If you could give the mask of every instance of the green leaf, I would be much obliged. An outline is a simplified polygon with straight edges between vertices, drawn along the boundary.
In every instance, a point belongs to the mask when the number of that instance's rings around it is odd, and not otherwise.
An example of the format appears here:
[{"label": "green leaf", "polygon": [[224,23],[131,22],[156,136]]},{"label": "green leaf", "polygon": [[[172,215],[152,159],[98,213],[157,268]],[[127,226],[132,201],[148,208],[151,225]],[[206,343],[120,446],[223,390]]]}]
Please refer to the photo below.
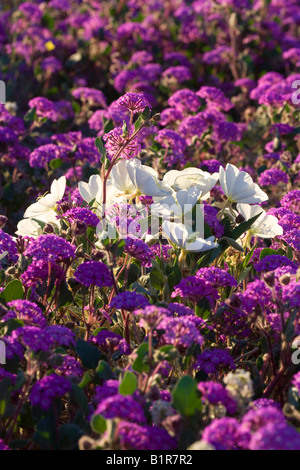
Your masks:
[{"label": "green leaf", "polygon": [[153,287],[158,290],[160,291],[164,286],[164,277],[162,273],[156,269],[153,269],[151,272],[150,276],[150,280]]},{"label": "green leaf", "polygon": [[135,129],[135,132],[140,129],[144,121],[144,120],[141,114],[138,119],[136,121],[134,125]]},{"label": "green leaf", "polygon": [[150,112],[150,108],[147,106],[144,110],[142,114],[143,121],[144,119],[145,121],[149,119],[151,114]]},{"label": "green leaf", "polygon": [[148,343],[142,343],[136,351],[137,357],[133,363],[132,368],[138,372],[148,372],[149,370],[149,365],[145,363],[146,358],[148,355]]},{"label": "green leaf", "polygon": [[224,236],[219,239],[219,243],[223,242],[223,241],[227,242],[228,245],[233,247],[234,248],[238,251],[244,253],[244,250],[242,246],[238,244],[235,240],[229,237]]},{"label": "green leaf", "polygon": [[64,423],[59,429],[58,440],[57,444],[58,450],[76,450],[78,446],[78,441],[80,438],[84,433],[84,431],[80,429],[81,428],[77,425],[72,423]]},{"label": "green leaf", "polygon": [[55,440],[55,427],[53,421],[49,418],[42,418],[38,423],[35,431],[32,438],[35,443],[38,444],[41,450],[50,450]]},{"label": "green leaf", "polygon": [[209,301],[205,298],[204,298],[197,302],[195,309],[195,314],[199,317],[206,319],[210,316],[211,312],[211,309]]},{"label": "green leaf", "polygon": [[177,383],[172,393],[172,403],[175,408],[184,416],[188,417],[194,415],[197,410],[201,410],[202,405],[200,396],[198,391],[196,382],[189,376],[183,376]]},{"label": "green leaf", "polygon": [[109,380],[109,379],[113,379],[115,378],[115,374],[113,372],[111,368],[107,362],[103,360],[100,360],[98,366],[95,371],[97,375],[98,376],[102,379]]},{"label": "green leaf", "polygon": [[24,291],[22,283],[18,280],[14,280],[10,282],[9,282],[5,288],[0,294],[0,300],[4,301],[5,303],[9,302],[13,300],[23,299],[24,295]]},{"label": "green leaf", "polygon": [[4,416],[6,408],[9,402],[10,397],[11,393],[12,385],[10,378],[6,377],[0,381],[0,416]]},{"label": "green leaf", "polygon": [[258,218],[261,214],[261,212],[250,219],[241,223],[232,231],[231,236],[232,239],[237,240],[243,234],[250,229],[253,224]]},{"label": "green leaf", "polygon": [[56,159],[51,160],[49,165],[51,169],[56,169],[61,167],[63,162],[62,161],[60,158],[56,158]]},{"label": "green leaf", "polygon": [[107,425],[106,420],[103,416],[99,414],[95,414],[94,416],[93,414],[91,421],[90,420],[91,427],[93,431],[99,434],[103,434],[107,429]]},{"label": "green leaf", "polygon": [[36,119],[37,118],[36,107],[35,107],[31,109],[26,113],[25,117],[24,115],[24,120],[28,122],[34,122]]},{"label": "green leaf", "polygon": [[127,370],[122,381],[119,387],[119,393],[126,396],[128,395],[132,395],[135,391],[136,390],[138,385],[136,375],[132,372]]},{"label": "green leaf", "polygon": [[80,383],[78,384],[81,389],[85,388],[93,379],[93,377],[89,371],[87,371],[83,376],[83,377]]},{"label": "green leaf", "polygon": [[79,338],[76,344],[76,352],[79,357],[82,361],[83,364],[85,368],[90,369],[96,369],[100,360],[103,358],[102,354],[95,345],[89,343]]},{"label": "green leaf", "polygon": [[71,398],[71,400],[74,400],[77,404],[84,414],[86,416],[87,416],[89,412],[89,408],[88,399],[86,395],[80,386],[74,383],[72,383]]},{"label": "green leaf", "polygon": [[[98,150],[102,157],[106,157],[106,153],[107,154],[105,146],[104,146],[102,138],[98,137],[95,140],[95,144],[98,149]],[[102,159],[101,160],[102,162]]]},{"label": "green leaf", "polygon": [[251,266],[246,267],[248,268],[243,269],[239,276],[238,275],[237,281],[237,285],[238,285],[244,281],[251,270],[252,269]]},{"label": "green leaf", "polygon": [[43,15],[41,21],[43,26],[47,28],[52,31],[53,31],[55,24],[55,18],[54,18],[47,13]]},{"label": "green leaf", "polygon": [[179,357],[179,353],[176,347],[172,345],[166,345],[159,348],[159,352],[165,356],[165,360],[171,361],[176,359]]},{"label": "green leaf", "polygon": [[44,222],[38,219],[34,218],[32,220],[36,222],[40,225],[41,229],[43,230],[46,225],[46,222]]},{"label": "green leaf", "polygon": [[70,304],[73,302],[73,297],[72,293],[68,288],[68,286],[66,282],[64,281],[61,286],[59,292],[58,306],[56,307],[60,308]]},{"label": "green leaf", "polygon": [[295,407],[297,409],[299,409],[299,393],[296,387],[290,387],[289,391],[288,392],[288,403],[289,403]]},{"label": "green leaf", "polygon": [[280,249],[279,250],[275,250],[270,248],[264,248],[260,253],[259,261],[260,260],[264,259],[266,256],[277,255],[283,255],[285,254],[284,250]]}]

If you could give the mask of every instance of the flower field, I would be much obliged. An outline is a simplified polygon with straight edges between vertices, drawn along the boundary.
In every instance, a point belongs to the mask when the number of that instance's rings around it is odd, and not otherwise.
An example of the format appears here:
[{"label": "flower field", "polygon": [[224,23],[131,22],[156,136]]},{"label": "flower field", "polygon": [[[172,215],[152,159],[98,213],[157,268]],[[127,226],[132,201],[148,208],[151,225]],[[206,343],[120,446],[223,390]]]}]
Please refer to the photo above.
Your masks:
[{"label": "flower field", "polygon": [[37,0],[2,0],[0,7],[0,450],[192,451],[201,450],[300,450],[300,34],[300,7],[297,0]]}]

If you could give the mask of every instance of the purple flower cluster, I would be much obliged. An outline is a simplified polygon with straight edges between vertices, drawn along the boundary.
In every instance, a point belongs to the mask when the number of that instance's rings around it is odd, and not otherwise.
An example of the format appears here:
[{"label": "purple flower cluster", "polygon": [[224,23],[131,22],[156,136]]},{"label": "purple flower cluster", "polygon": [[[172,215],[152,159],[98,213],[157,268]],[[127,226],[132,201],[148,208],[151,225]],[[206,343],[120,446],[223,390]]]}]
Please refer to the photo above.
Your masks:
[{"label": "purple flower cluster", "polygon": [[80,283],[87,287],[91,286],[104,287],[112,287],[113,283],[112,277],[108,267],[104,263],[96,261],[88,261],[79,265],[74,274],[75,279]]},{"label": "purple flower cluster", "polygon": [[194,366],[196,370],[203,370],[207,374],[213,374],[213,375],[217,374],[220,369],[225,368],[229,368],[230,370],[235,369],[234,361],[228,350],[214,349],[206,350],[197,356],[196,362]]},{"label": "purple flower cluster", "polygon": [[143,295],[132,292],[126,291],[128,292],[122,292],[116,295],[112,300],[110,304],[110,308],[124,309],[124,310],[132,312],[133,310],[140,309],[145,307],[150,304],[149,303],[148,301]]},{"label": "purple flower cluster", "polygon": [[58,261],[61,261],[76,257],[75,254],[76,247],[69,242],[58,236],[54,234],[48,234],[46,235],[40,235],[37,239],[30,241],[30,242],[24,253],[25,255],[33,258],[33,260]]},{"label": "purple flower cluster", "polygon": [[33,386],[29,397],[30,401],[33,406],[39,406],[43,410],[48,410],[52,405],[54,400],[63,396],[67,393],[71,391],[71,383],[65,378],[54,373],[44,377],[36,382]]}]

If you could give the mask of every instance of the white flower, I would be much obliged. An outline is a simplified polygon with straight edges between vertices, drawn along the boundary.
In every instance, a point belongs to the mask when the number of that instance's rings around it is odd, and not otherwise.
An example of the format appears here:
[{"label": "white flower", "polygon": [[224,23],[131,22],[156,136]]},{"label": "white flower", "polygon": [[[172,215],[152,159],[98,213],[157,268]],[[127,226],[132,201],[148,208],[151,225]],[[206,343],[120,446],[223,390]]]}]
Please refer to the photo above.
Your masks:
[{"label": "white flower", "polygon": [[181,218],[183,214],[189,213],[198,201],[201,194],[201,190],[198,186],[194,186],[190,188],[185,190],[181,190],[177,192],[173,192],[173,194],[163,198],[157,198],[153,199],[158,201],[151,205],[151,212],[153,215],[166,216],[170,217],[171,216]]},{"label": "white flower", "polygon": [[92,201],[95,200],[100,202],[102,198],[102,192],[103,184],[101,179],[100,176],[97,174],[91,176],[88,183],[81,181],[78,184],[78,189],[81,196],[88,204]]},{"label": "white flower", "polygon": [[208,198],[210,190],[214,187],[219,178],[219,174],[217,173],[211,174],[194,167],[190,167],[185,169],[181,171],[176,170],[172,170],[168,172],[164,175],[163,181],[168,185],[175,191],[179,191],[184,189],[188,189],[194,186],[198,187],[200,191],[200,196],[198,197],[203,200]]},{"label": "white flower", "polygon": [[150,167],[141,164],[139,160],[134,159],[129,161],[127,165],[127,169],[128,175],[134,187],[134,193],[132,194],[137,196],[143,195],[155,197],[162,197],[168,194],[172,193],[172,189],[163,181],[158,181],[158,176],[155,170]]},{"label": "white flower", "polygon": [[[101,209],[103,198],[103,182],[98,174],[91,176],[88,183],[82,181],[78,183],[79,192],[81,196],[88,204],[92,201],[94,201],[93,206],[98,209],[98,215],[101,215]],[[117,191],[116,187],[112,185],[111,181],[107,181],[106,186],[106,206],[114,201]]]},{"label": "white flower", "polygon": [[243,369],[237,369],[233,372],[230,372],[225,376],[224,381],[226,388],[232,397],[236,400],[240,410],[244,407],[248,405],[252,398],[254,393],[253,387],[253,383],[251,377],[250,372]]},{"label": "white flower", "polygon": [[198,236],[198,233],[190,233],[184,224],[167,221],[162,222],[162,230],[166,237],[174,244],[186,251],[204,252],[214,248],[218,246],[218,244],[214,242],[215,237],[209,237],[208,239],[204,239]]},{"label": "white flower", "polygon": [[174,182],[173,187],[176,191],[184,189],[187,189],[191,187],[196,186],[201,190],[200,197],[203,201],[209,197],[210,190],[214,187],[220,177],[218,173],[211,174],[196,168],[187,168],[182,171],[181,174],[176,177]]},{"label": "white flower", "polygon": [[247,204],[237,204],[237,209],[239,213],[243,216],[246,221],[250,219],[259,214],[261,214],[256,220],[251,227],[248,232],[253,236],[264,238],[273,238],[279,235],[283,235],[283,228],[278,224],[278,220],[275,216],[269,215],[258,205],[251,206]]},{"label": "white flower", "polygon": [[[135,164],[130,160],[126,160],[122,159],[114,166],[111,172],[111,177],[110,175],[112,185],[119,191],[120,195],[132,195],[135,191],[135,187],[130,178],[127,169],[129,164]],[[139,159],[136,161],[140,163]]]},{"label": "white flower", "polygon": [[258,185],[254,183],[251,177],[247,172],[241,171],[235,166],[231,164],[227,164],[226,169],[220,166],[219,175],[220,182],[222,189],[230,202],[237,202],[244,203],[253,204],[261,202],[268,200],[268,197],[266,193],[260,189]]},{"label": "white flower", "polygon": [[65,190],[66,182],[66,178],[63,176],[57,180],[53,181],[49,193],[44,196],[39,198],[37,202],[29,206],[25,212],[24,217],[27,218],[31,218],[40,220],[46,223],[53,223],[59,226],[59,222],[56,218],[56,214],[55,209],[58,201],[62,200]]},{"label": "white flower", "polygon": [[17,230],[18,229],[15,233],[19,236],[28,236],[33,238],[37,238],[38,236],[42,234],[42,229],[40,225],[35,221],[29,218],[28,219],[24,219],[19,222],[17,226]]}]

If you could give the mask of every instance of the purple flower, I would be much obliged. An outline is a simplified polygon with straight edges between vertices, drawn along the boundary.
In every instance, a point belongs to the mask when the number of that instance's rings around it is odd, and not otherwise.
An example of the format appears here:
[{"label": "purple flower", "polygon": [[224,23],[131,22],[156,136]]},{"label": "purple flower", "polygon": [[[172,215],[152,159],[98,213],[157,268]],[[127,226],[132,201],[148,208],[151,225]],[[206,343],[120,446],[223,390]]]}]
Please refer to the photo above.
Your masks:
[{"label": "purple flower", "polygon": [[75,345],[75,336],[73,332],[69,329],[66,327],[62,325],[51,325],[46,328],[45,331],[52,346],[68,346]]},{"label": "purple flower", "polygon": [[130,354],[130,347],[126,341],[119,335],[111,331],[106,330],[102,330],[97,333],[96,337],[93,337],[91,341],[95,343],[99,346],[101,350],[108,354],[111,354],[117,351],[122,355],[126,355]]},{"label": "purple flower", "polygon": [[113,285],[113,281],[111,273],[108,267],[104,263],[96,261],[87,261],[78,266],[74,274],[75,279],[82,284],[88,287],[93,285],[99,287],[110,287]]},{"label": "purple flower", "polygon": [[36,97],[29,101],[28,105],[29,105],[30,109],[36,108],[37,117],[38,116],[44,118],[48,118],[51,120],[56,121],[56,116],[54,103],[51,101],[43,97]]},{"label": "purple flower", "polygon": [[261,174],[258,181],[259,181],[259,185],[263,186],[276,185],[281,182],[285,183],[286,185],[289,181],[289,178],[286,172],[277,168],[272,168],[266,170],[262,173]]},{"label": "purple flower", "polygon": [[202,86],[198,92],[196,93],[199,97],[204,99],[209,102],[213,102],[218,108],[223,110],[225,111],[229,111],[233,106],[231,102],[224,94],[220,89],[213,87]]},{"label": "purple flower", "polygon": [[36,326],[43,328],[47,326],[47,321],[43,314],[41,309],[34,303],[27,300],[15,300],[7,303],[8,306],[13,309],[8,312],[3,319],[3,321],[7,321],[10,318],[17,318],[23,320],[24,323],[29,325]]},{"label": "purple flower", "polygon": [[237,408],[237,404],[235,400],[231,396],[227,390],[220,384],[215,382],[198,382],[198,389],[202,395],[202,399],[208,402],[213,405],[217,406],[221,404],[225,407],[227,412],[231,415],[235,414]]},{"label": "purple flower", "polygon": [[52,406],[54,399],[61,397],[67,393],[71,391],[71,383],[65,378],[54,373],[44,377],[33,385],[29,398],[30,401],[33,406],[38,406],[44,410],[48,410]]},{"label": "purple flower", "polygon": [[56,263],[47,261],[47,259],[34,259],[33,261],[23,273],[21,276],[24,286],[29,287],[36,287],[36,283],[37,284],[44,282],[48,279],[49,273],[50,268],[50,274],[52,279],[56,282],[62,277],[63,271],[61,267]]},{"label": "purple flower", "polygon": [[40,65],[42,70],[43,70],[52,74],[59,72],[62,68],[62,63],[54,56],[49,56],[42,60]]},{"label": "purple flower", "polygon": [[205,223],[207,223],[210,228],[212,234],[217,238],[221,238],[224,233],[224,227],[221,223],[217,217],[218,211],[218,209],[214,207],[207,204],[205,204],[204,207],[204,219]]},{"label": "purple flower", "polygon": [[168,124],[172,124],[177,122],[176,121],[180,122],[183,118],[183,116],[182,112],[177,109],[173,108],[165,108],[161,113],[161,119],[160,124],[163,126],[167,126]]},{"label": "purple flower", "polygon": [[73,357],[69,355],[64,355],[62,364],[56,365],[54,366],[55,370],[59,375],[72,379],[80,377],[83,375],[83,369],[81,363]]},{"label": "purple flower", "polygon": [[6,252],[7,252],[6,256],[7,256],[8,261],[13,264],[17,262],[18,258],[18,252],[16,246],[16,244],[11,235],[10,235],[6,233],[1,229],[0,230],[0,255]]},{"label": "purple flower", "polygon": [[193,276],[188,276],[180,281],[174,288],[174,290],[171,295],[172,298],[176,298],[178,296],[185,299],[188,299],[192,302],[198,303],[197,302],[204,298],[208,299],[208,300],[212,306],[219,297],[218,291],[208,282],[204,279]]},{"label": "purple flower", "polygon": [[35,260],[59,261],[75,257],[75,253],[76,247],[67,241],[60,237],[54,234],[49,234],[45,235],[40,235],[38,238],[31,240],[29,244],[24,253],[25,256],[31,257]]},{"label": "purple flower", "polygon": [[220,162],[218,160],[214,159],[210,159],[208,160],[203,160],[200,168],[205,171],[207,171],[210,173],[212,173],[219,172],[220,166],[222,166]]},{"label": "purple flower", "polygon": [[137,156],[140,149],[140,145],[137,138],[132,139],[129,143],[127,143],[128,139],[123,135],[122,127],[116,127],[108,133],[103,136],[103,140],[105,141],[105,147],[110,158],[114,157],[115,154],[120,151],[119,158],[129,159]]},{"label": "purple flower", "polygon": [[189,116],[182,120],[178,128],[179,134],[186,139],[186,141],[190,146],[193,142],[193,137],[195,136],[200,137],[207,129],[207,123],[203,117],[200,113],[196,115]]},{"label": "purple flower", "polygon": [[113,396],[117,394],[118,392],[119,386],[120,384],[118,380],[107,380],[107,381],[103,383],[104,384],[100,386],[96,386],[95,391],[95,401],[96,403],[100,403],[105,399]]},{"label": "purple flower", "polygon": [[0,441],[0,450],[11,450],[4,442],[1,438]]},{"label": "purple flower", "polygon": [[176,132],[170,129],[161,129],[155,138],[155,140],[161,144],[163,148],[171,149],[172,155],[168,157],[168,161],[166,162],[168,166],[172,165],[172,164],[180,162],[182,164],[184,160],[184,156],[186,145],[185,140]]},{"label": "purple flower", "polygon": [[84,223],[89,226],[96,227],[98,224],[100,220],[97,215],[93,213],[90,209],[81,207],[74,207],[63,214],[62,217],[65,218],[69,219],[70,221],[77,220]]},{"label": "purple flower", "polygon": [[112,300],[109,306],[110,308],[123,309],[131,312],[136,309],[140,309],[145,307],[150,304],[149,303],[149,302],[143,295],[128,291],[126,292],[122,292],[117,294]]},{"label": "purple flower", "polygon": [[72,91],[72,95],[74,98],[89,102],[92,105],[99,105],[104,108],[106,108],[107,104],[105,96],[101,90],[85,87],[80,87]]},{"label": "purple flower", "polygon": [[96,110],[89,119],[88,122],[90,129],[93,129],[99,132],[103,130],[103,120],[106,114],[106,111],[102,110]]},{"label": "purple flower", "polygon": [[173,66],[166,69],[162,74],[162,78],[168,81],[180,83],[191,80],[192,79],[192,75],[190,69],[185,66],[180,65],[176,66]]},{"label": "purple flower", "polygon": [[248,283],[246,288],[244,292],[239,296],[242,302],[242,306],[246,313],[250,313],[258,306],[266,306],[270,303],[272,299],[272,295],[271,291],[268,287],[263,281],[259,280],[255,280],[255,281]]},{"label": "purple flower", "polygon": [[140,261],[144,261],[149,262],[153,256],[151,249],[148,246],[143,240],[137,239],[127,238],[125,242],[125,244],[124,251],[134,258]]},{"label": "purple flower", "polygon": [[215,129],[217,140],[232,141],[237,141],[241,140],[241,132],[239,127],[236,123],[224,121],[220,121],[222,122],[217,123]]},{"label": "purple flower", "polygon": [[172,303],[169,303],[168,305],[168,309],[171,313],[172,311],[173,316],[191,316],[195,314],[193,310],[190,308],[184,305],[183,305],[176,302]]},{"label": "purple flower", "polygon": [[175,439],[171,437],[165,429],[155,426],[141,426],[136,424],[122,421],[119,426],[119,436],[121,448],[123,450],[168,450],[168,451],[176,449],[177,444]]},{"label": "purple flower", "polygon": [[278,267],[289,266],[293,268],[297,269],[297,265],[292,261],[290,259],[283,255],[269,255],[264,258],[254,265],[254,269],[258,272],[265,272],[272,271],[278,268]]},{"label": "purple flower", "polygon": [[276,423],[270,422],[268,424],[262,427],[252,435],[249,445],[249,450],[300,450],[300,433],[293,427],[285,422]]},{"label": "purple flower", "polygon": [[12,332],[11,336],[12,340],[16,340],[23,344],[26,347],[30,349],[34,352],[44,351],[48,351],[51,346],[51,339],[46,331],[46,329],[42,329],[38,327],[32,326],[25,326],[17,329]]},{"label": "purple flower", "polygon": [[168,100],[168,104],[173,107],[182,112],[196,112],[200,105],[200,101],[195,92],[189,89],[182,89],[175,92]]},{"label": "purple flower", "polygon": [[218,450],[233,450],[237,447],[239,425],[237,420],[235,418],[223,417],[225,418],[216,419],[209,425],[204,429],[201,439],[211,444]]},{"label": "purple flower", "polygon": [[148,329],[148,328],[152,329],[156,328],[160,321],[166,316],[170,315],[170,312],[166,309],[162,307],[151,305],[149,305],[145,307],[146,308],[136,310],[135,309],[134,314],[139,316],[140,318],[139,326]]},{"label": "purple flower", "polygon": [[203,327],[203,320],[193,315],[194,316],[174,317],[165,317],[159,322],[158,329],[164,330],[164,333],[162,337],[163,341],[167,344],[172,344],[179,347],[184,349],[192,347],[193,345],[197,345],[202,346],[204,342],[203,337],[200,332],[200,328]]},{"label": "purple flower", "polygon": [[239,446],[245,449],[247,449],[250,442],[252,434],[259,430],[261,428],[270,423],[274,425],[286,422],[285,421],[285,418],[281,410],[276,407],[271,405],[271,406],[264,407],[256,409],[252,409],[247,412],[243,417],[240,425],[239,432]]},{"label": "purple flower", "polygon": [[294,280],[290,280],[292,281],[286,285],[282,285],[282,293],[281,298],[284,303],[288,303],[290,308],[295,308],[299,309],[300,307],[300,285],[299,281]]},{"label": "purple flower", "polygon": [[228,368],[232,370],[235,369],[234,361],[228,350],[216,349],[209,350],[205,350],[204,352],[197,356],[195,366],[195,370],[203,370],[207,374],[216,374],[220,368]]},{"label": "purple flower", "polygon": [[297,214],[300,215],[300,190],[296,189],[291,191],[283,197],[281,201],[280,201],[282,206],[287,209],[291,210]]},{"label": "purple flower", "polygon": [[60,147],[56,145],[52,144],[47,144],[42,146],[41,146],[36,149],[30,154],[29,158],[29,162],[31,167],[42,168],[46,168],[48,163],[52,160],[57,158],[64,159],[68,156],[68,149],[65,147]]},{"label": "purple flower", "polygon": [[145,98],[143,94],[137,93],[131,93],[129,92],[119,98],[115,103],[116,107],[120,107],[119,108],[128,110],[134,114],[141,112],[143,112],[146,107],[149,107],[151,110],[151,106],[147,99]]},{"label": "purple flower", "polygon": [[143,408],[132,396],[124,396],[118,393],[117,393],[112,396],[105,398],[103,398],[96,408],[95,414],[101,414],[104,418],[108,419],[112,419],[117,418],[127,421],[134,422],[141,424],[145,424],[146,420]]}]

